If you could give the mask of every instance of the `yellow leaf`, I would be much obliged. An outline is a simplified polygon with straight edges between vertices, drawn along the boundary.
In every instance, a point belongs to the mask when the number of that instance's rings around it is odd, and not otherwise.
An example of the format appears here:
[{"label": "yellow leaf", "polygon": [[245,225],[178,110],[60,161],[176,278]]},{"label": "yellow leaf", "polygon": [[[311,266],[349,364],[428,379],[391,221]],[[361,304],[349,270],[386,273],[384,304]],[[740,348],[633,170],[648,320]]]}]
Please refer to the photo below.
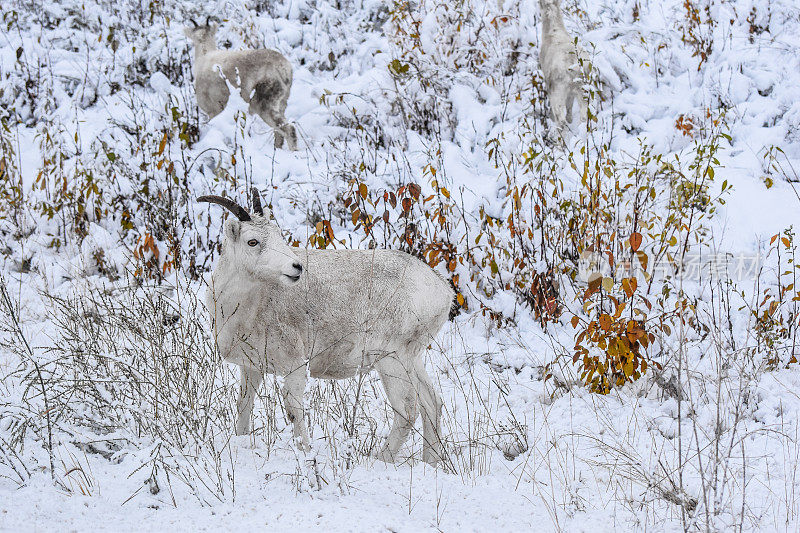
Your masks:
[{"label": "yellow leaf", "polygon": [[625,372],[626,377],[630,377],[633,373],[634,368],[632,359],[629,358],[627,362],[624,364],[623,368],[624,374]]},{"label": "yellow leaf", "polygon": [[624,278],[622,281],[622,286],[625,293],[629,298],[633,295],[633,291],[632,291],[630,282],[628,278]]},{"label": "yellow leaf", "polygon": [[647,254],[641,251],[637,251],[637,257],[640,263],[646,272],[647,269],[648,263],[648,258]]},{"label": "yellow leaf", "polygon": [[603,289],[607,292],[609,292],[613,290],[614,284],[613,279],[609,277],[604,277],[602,281],[602,285]]},{"label": "yellow leaf", "polygon": [[607,351],[607,353],[612,359],[616,357],[619,349],[618,344],[616,341],[616,339],[612,339],[612,341],[609,345]]}]

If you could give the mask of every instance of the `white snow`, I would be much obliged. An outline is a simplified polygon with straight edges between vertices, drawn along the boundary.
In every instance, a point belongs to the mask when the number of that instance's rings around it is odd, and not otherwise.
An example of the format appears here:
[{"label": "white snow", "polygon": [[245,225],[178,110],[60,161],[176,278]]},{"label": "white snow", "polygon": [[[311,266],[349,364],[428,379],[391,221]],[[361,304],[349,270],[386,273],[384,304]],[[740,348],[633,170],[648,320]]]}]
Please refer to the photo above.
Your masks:
[{"label": "white snow", "polygon": [[[800,365],[750,372],[757,342],[749,309],[755,289],[750,279],[729,320],[714,314],[715,334],[733,341],[729,352],[714,353],[692,330],[682,379],[693,411],[678,418],[678,402],[645,378],[600,397],[583,388],[570,359],[575,332],[566,318],[543,329],[511,292],[496,293],[491,303],[517,324],[501,330],[475,306],[445,327],[426,362],[445,401],[445,436],[456,471],[421,464],[419,435],[411,437],[406,464],[384,465],[364,454],[372,440],[386,434],[391,418],[375,375],[367,379],[361,407],[353,407],[354,382],[312,384],[307,395],[321,489],[309,487],[310,467],[295,449],[271,378],[256,404],[254,436],[233,438],[230,419],[214,420],[204,441],[187,433],[183,443],[138,432],[136,423],[102,430],[87,423],[54,424],[52,471],[46,433],[32,429],[11,446],[22,419],[43,427],[46,414],[35,381],[24,377],[36,360],[48,373],[64,344],[55,297],[71,303],[79,295],[123,293],[133,278],[110,281],[96,259],[101,251],[106,268],[133,271],[132,254],[156,210],[130,201],[145,179],[163,194],[188,185],[188,204],[177,207],[182,248],[209,250],[218,240],[221,218],[190,200],[210,191],[242,195],[251,183],[259,187],[285,232],[305,246],[316,214],[328,219],[348,247],[369,245],[331,206],[355,175],[373,191],[416,181],[433,194],[424,166],[436,163],[438,181],[457,198],[471,232],[481,230],[480,210],[501,221],[510,214],[504,175],[487,156],[487,144],[498,139],[498,150],[515,154],[527,140],[519,131],[536,112],[531,81],[537,70],[538,6],[529,0],[471,0],[471,16],[457,20],[454,3],[425,0],[413,4],[420,56],[400,56],[396,34],[386,3],[377,1],[182,1],[152,9],[134,0],[68,0],[35,7],[16,1],[0,41],[0,112],[30,206],[51,203],[60,183],[37,181],[44,154],[64,156],[48,164],[74,179],[115,169],[116,183],[101,186],[100,197],[118,211],[98,219],[92,210],[93,193],[86,192],[88,219],[82,243],[63,234],[66,213],[50,218],[40,207],[24,210],[17,225],[5,205],[0,209],[1,276],[34,356],[26,356],[4,307],[0,351],[0,531],[71,530],[208,530],[233,529],[369,531],[480,530],[592,531],[713,529],[798,530],[800,511]],[[703,123],[723,108],[732,143],[725,141],[711,195],[725,179],[733,187],[710,223],[714,252],[763,255],[772,236],[800,222],[800,123],[800,15],[795,0],[693,1],[711,7],[713,52],[701,66],[681,37],[685,16],[684,1],[582,0],[564,3],[567,28],[594,58],[605,92],[597,126],[614,158],[636,157],[640,138],[667,155],[688,154],[695,140],[675,129],[681,114]],[[197,114],[190,74],[192,53],[181,26],[209,15],[222,18],[218,40],[239,49],[262,45],[280,50],[294,64],[294,83],[286,115],[298,127],[300,151],[275,150],[270,127],[246,113],[247,104],[237,95],[213,121]],[[394,58],[411,63],[407,90],[443,135],[438,145],[395,106],[397,86],[388,68]],[[204,280],[166,270],[160,286],[135,289],[163,293],[187,316],[206,317],[194,304],[205,292]],[[179,167],[169,183],[157,162],[164,132],[176,132],[173,109],[186,124],[199,126],[198,141],[188,148],[172,133],[163,150]],[[229,413],[236,386],[233,370],[223,366],[209,373],[219,411]],[[579,181],[562,157],[558,165],[569,194]],[[712,301],[711,284],[688,288],[701,304]],[[775,145],[786,175],[775,173],[765,155]],[[110,384],[97,393],[125,413]],[[484,78],[466,66],[485,51]],[[135,230],[122,232],[123,210],[134,211]],[[425,87],[415,68],[437,73],[434,86]],[[86,447],[86,443],[122,443],[104,454]],[[698,500],[698,513],[683,513],[678,501]],[[480,27],[473,43],[453,27]],[[503,71],[513,45],[520,52],[514,69]],[[167,236],[157,236],[162,268],[168,248]],[[364,135],[382,139],[377,149],[364,151]],[[716,464],[720,473],[713,491],[703,491]],[[119,350],[138,348],[132,339],[119,335]],[[545,382],[542,369],[559,354],[560,358]],[[674,336],[664,339],[664,349],[678,350]],[[355,437],[347,432],[351,413],[356,413]],[[173,416],[208,417],[188,409]],[[546,146],[555,159],[566,148]],[[84,422],[103,416],[86,409]],[[461,280],[469,279],[469,268],[459,265]],[[481,289],[465,284],[468,299]],[[680,466],[683,492],[674,487]],[[566,145],[581,147],[581,136]]]}]

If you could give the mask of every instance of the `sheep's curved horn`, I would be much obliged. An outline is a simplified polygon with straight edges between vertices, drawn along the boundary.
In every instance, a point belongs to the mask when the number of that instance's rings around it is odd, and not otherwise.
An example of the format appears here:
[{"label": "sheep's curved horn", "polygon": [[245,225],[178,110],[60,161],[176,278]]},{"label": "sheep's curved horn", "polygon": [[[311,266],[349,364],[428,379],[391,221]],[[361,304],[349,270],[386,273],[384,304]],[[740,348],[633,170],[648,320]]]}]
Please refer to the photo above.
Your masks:
[{"label": "sheep's curved horn", "polygon": [[197,202],[205,202],[217,204],[224,207],[233,213],[239,220],[244,222],[252,220],[248,212],[242,207],[230,199],[215,195],[205,195],[197,198]]},{"label": "sheep's curved horn", "polygon": [[198,28],[199,26],[197,22],[192,18],[190,18],[189,21],[193,24],[194,28]]},{"label": "sheep's curved horn", "polygon": [[255,214],[260,216],[264,216],[264,212],[262,206],[259,193],[257,187],[252,187],[251,190],[252,207]]},{"label": "sheep's curved horn", "polygon": [[209,26],[210,26],[211,19],[210,18],[210,14],[208,17],[207,15],[206,24],[204,25]]}]

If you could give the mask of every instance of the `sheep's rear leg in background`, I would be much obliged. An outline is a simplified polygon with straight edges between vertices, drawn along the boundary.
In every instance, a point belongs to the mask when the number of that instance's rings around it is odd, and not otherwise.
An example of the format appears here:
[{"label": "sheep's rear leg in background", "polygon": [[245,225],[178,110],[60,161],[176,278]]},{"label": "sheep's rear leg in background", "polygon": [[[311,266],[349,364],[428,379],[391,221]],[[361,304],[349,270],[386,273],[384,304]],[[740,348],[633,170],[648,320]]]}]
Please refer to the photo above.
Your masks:
[{"label": "sheep's rear leg in background", "polygon": [[310,452],[310,444],[305,422],[304,395],[307,380],[305,364],[285,377],[284,384],[282,390],[286,412],[290,422],[293,424],[293,434],[295,439],[303,452]]},{"label": "sheep's rear leg in background", "polygon": [[292,151],[297,151],[297,134],[294,126],[291,124],[285,122],[283,126],[281,126],[282,133],[285,139],[287,144],[287,148]]},{"label": "sheep's rear leg in background", "polygon": [[[286,149],[293,151],[297,151],[297,136],[295,128],[292,124],[288,123],[282,110],[277,105],[269,109],[261,115],[264,120],[273,127],[275,139],[275,147],[280,149],[286,141]],[[282,107],[285,109],[285,103]],[[273,108],[278,107],[278,109]]]},{"label": "sheep's rear leg in background", "polygon": [[561,128],[567,123],[567,104],[570,99],[568,93],[569,87],[564,84],[554,84],[549,90],[548,95],[552,116],[555,123]]},{"label": "sheep's rear leg in background", "polygon": [[393,424],[384,446],[375,456],[380,460],[393,464],[397,459],[397,455],[400,449],[405,442],[418,416],[417,395],[415,388],[416,376],[413,370],[409,371],[406,367],[398,358],[391,356],[386,356],[375,365],[379,373],[390,404],[394,412]]},{"label": "sheep's rear leg in background", "polygon": [[249,431],[250,421],[256,393],[263,379],[263,373],[259,370],[252,369],[242,366],[239,371],[241,376],[239,396],[237,402],[237,418],[235,430],[235,435],[246,435]]},{"label": "sheep's rear leg in background", "polygon": [[256,87],[251,103],[250,111],[259,115],[273,130],[275,148],[282,148],[285,140],[288,149],[293,151],[297,149],[297,136],[294,126],[288,123],[284,115],[290,90],[277,80],[260,82]]},{"label": "sheep's rear leg in background", "polygon": [[276,131],[276,140],[279,129],[282,136],[286,141],[288,150],[297,151],[297,136],[295,127],[286,120],[285,113],[288,101],[290,91],[289,87],[283,87],[284,92],[282,96],[272,101],[273,105],[268,108],[268,111],[271,115],[273,120],[279,125]]}]

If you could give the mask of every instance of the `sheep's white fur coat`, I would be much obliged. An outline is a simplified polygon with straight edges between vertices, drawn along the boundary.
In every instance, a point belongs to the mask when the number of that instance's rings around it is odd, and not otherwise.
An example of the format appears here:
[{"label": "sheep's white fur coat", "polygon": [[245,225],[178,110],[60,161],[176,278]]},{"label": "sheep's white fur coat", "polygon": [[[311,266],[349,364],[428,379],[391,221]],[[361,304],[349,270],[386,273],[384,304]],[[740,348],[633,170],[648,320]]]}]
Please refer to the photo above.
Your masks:
[{"label": "sheep's white fur coat", "polygon": [[[250,222],[228,221],[221,256],[212,276],[207,303],[212,315],[216,340],[223,358],[243,368],[237,434],[248,430],[253,397],[264,373],[286,376],[284,389],[287,411],[294,424],[296,436],[307,445],[302,396],[307,376],[332,379],[345,378],[376,369],[379,373],[396,416],[389,438],[379,458],[393,460],[421,410],[423,417],[424,459],[433,463],[441,459],[440,425],[441,401],[426,371],[421,357],[448,318],[454,295],[449,283],[422,262],[406,253],[388,250],[301,250],[285,245],[277,227],[260,216]],[[302,270],[297,282],[289,282],[295,270]]]},{"label": "sheep's white fur coat", "polygon": [[548,98],[553,118],[561,130],[580,123],[586,117],[586,105],[580,80],[580,69],[577,57],[585,57],[583,51],[575,45],[574,40],[566,30],[558,0],[539,0],[542,23],[542,37],[539,55],[539,61],[548,94]]},{"label": "sheep's white fur coat", "polygon": [[297,150],[297,138],[295,128],[286,121],[285,113],[293,79],[292,67],[288,60],[277,51],[268,49],[231,51],[218,49],[215,41],[216,25],[185,28],[185,33],[193,42],[195,49],[194,70],[196,95],[200,108],[212,118],[223,111],[229,98],[229,83],[240,88],[242,98],[250,104],[249,112],[260,116],[274,130],[276,147],[282,147],[285,140],[290,150]]}]

